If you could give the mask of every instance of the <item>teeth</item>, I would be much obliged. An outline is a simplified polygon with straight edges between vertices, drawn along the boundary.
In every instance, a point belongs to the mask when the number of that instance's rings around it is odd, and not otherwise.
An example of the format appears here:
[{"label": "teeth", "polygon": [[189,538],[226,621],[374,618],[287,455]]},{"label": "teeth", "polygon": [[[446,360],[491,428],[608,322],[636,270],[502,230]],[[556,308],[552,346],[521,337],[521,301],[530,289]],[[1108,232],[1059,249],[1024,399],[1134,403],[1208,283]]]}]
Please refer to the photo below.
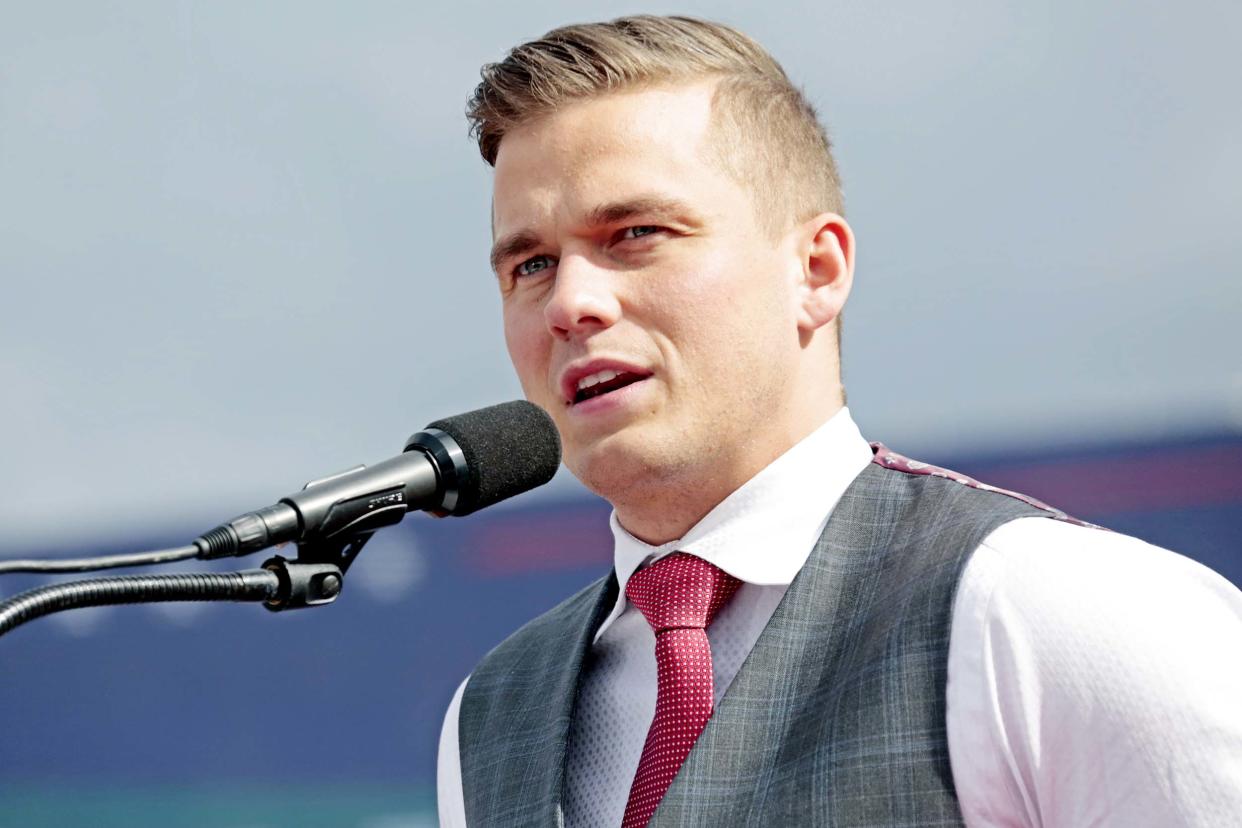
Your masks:
[{"label": "teeth", "polygon": [[600,383],[609,381],[619,376],[622,372],[607,369],[583,378],[579,381],[577,387],[579,391],[584,390]]}]

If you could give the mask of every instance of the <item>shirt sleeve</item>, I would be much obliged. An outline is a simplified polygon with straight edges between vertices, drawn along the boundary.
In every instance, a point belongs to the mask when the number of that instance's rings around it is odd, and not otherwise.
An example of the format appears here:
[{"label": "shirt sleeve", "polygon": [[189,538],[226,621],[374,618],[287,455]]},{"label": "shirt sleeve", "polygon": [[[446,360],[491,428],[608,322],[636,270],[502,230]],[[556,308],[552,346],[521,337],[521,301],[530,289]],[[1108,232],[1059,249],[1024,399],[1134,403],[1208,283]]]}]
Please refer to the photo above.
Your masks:
[{"label": "shirt sleeve", "polygon": [[437,803],[440,828],[466,828],[459,745],[459,715],[463,692],[470,677],[466,678],[458,687],[451,701],[442,724],[437,765]]},{"label": "shirt sleeve", "polygon": [[1095,825],[1164,826],[1236,824],[1242,812],[1242,593],[1218,574],[1189,559],[1128,536],[1042,518],[1024,518],[1002,526],[984,541],[965,568],[955,601],[948,670],[947,729],[954,779],[966,824],[1045,827]]}]

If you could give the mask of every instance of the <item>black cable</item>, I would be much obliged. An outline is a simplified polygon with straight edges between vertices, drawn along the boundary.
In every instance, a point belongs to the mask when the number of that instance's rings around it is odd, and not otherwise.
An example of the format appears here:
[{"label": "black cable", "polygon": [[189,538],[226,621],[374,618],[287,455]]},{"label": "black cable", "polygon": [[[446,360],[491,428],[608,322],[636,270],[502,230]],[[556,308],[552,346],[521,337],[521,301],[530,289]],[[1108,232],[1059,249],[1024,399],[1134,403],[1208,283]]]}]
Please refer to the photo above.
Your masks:
[{"label": "black cable", "polygon": [[38,617],[65,610],[100,605],[178,601],[265,601],[278,597],[279,579],[276,573],[263,569],[221,573],[116,576],[51,585],[29,590],[0,603],[0,635]]},{"label": "black cable", "polygon": [[113,568],[159,564],[183,560],[198,556],[200,546],[195,545],[180,547],[141,553],[134,553],[86,558],[37,560],[33,559],[0,560],[0,575],[12,573],[52,573],[79,572]]}]

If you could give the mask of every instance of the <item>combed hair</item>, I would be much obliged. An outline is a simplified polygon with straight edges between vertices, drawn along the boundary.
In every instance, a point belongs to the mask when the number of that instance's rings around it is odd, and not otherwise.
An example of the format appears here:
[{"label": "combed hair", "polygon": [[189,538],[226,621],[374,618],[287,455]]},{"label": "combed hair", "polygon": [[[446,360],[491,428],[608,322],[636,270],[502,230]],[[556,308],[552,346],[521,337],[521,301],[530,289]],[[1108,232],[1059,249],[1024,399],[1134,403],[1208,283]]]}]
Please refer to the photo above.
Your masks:
[{"label": "combed hair", "polygon": [[822,212],[844,213],[841,188],[828,137],[808,99],[791,82],[780,65],[757,42],[729,26],[688,17],[638,15],[605,22],[564,26],[512,49],[502,61],[483,66],[482,79],[468,102],[467,116],[482,157],[493,167],[506,132],[574,101],[650,86],[718,79],[713,100],[713,153],[725,172],[753,192],[759,222],[774,234]]}]

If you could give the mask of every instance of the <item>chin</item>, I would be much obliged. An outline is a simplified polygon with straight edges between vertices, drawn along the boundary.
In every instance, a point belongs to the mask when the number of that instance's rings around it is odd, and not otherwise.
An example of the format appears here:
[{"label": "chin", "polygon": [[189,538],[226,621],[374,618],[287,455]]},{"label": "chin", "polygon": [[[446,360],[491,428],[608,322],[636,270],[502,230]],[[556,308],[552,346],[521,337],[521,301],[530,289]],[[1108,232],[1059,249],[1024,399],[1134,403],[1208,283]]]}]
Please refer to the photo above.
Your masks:
[{"label": "chin", "polygon": [[671,483],[680,482],[679,472],[685,472],[687,459],[672,456],[649,437],[645,439],[615,434],[584,447],[566,446],[565,465],[588,489],[613,504],[647,496],[653,488],[662,490]]},{"label": "chin", "polygon": [[566,466],[587,488],[611,502],[650,474],[650,461],[638,447],[614,438],[595,442],[584,447],[566,446],[564,462]]},{"label": "chin", "polygon": [[565,465],[584,486],[604,499],[614,503],[635,486],[644,476],[640,470],[641,464],[634,462],[633,458],[620,458],[596,455],[589,457],[566,458]]}]

